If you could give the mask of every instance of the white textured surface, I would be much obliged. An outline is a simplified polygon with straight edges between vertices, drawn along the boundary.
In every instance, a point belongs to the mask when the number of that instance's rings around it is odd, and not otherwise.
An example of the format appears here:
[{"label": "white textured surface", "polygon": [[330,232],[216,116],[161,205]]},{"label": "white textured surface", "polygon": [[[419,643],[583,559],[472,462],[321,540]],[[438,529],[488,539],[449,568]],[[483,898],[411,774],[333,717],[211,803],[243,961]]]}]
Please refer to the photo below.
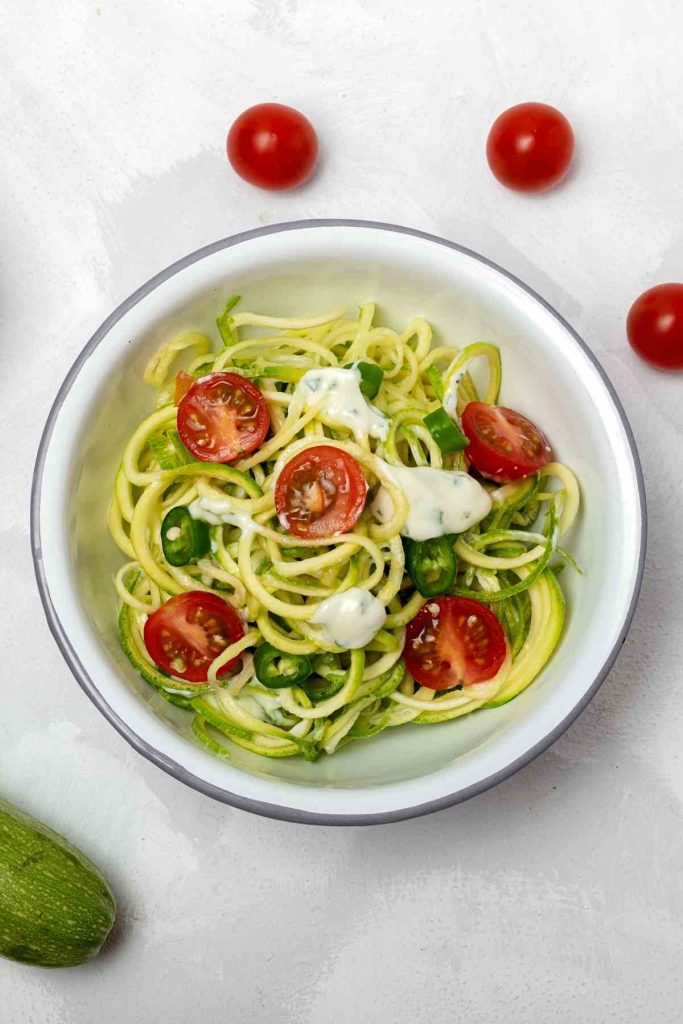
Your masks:
[{"label": "white textured surface", "polygon": [[[623,339],[623,318],[633,296],[656,280],[681,279],[680,136],[680,7],[668,2],[447,2],[424,0],[419,9],[388,0],[132,3],[34,0],[5,6],[0,17],[0,95],[6,136],[0,153],[3,241],[0,257],[1,418],[6,485],[2,531],[3,712],[0,727],[0,785],[4,794],[75,838],[108,872],[122,905],[118,938],[106,954],[83,969],[49,973],[0,962],[3,1024],[184,1024],[188,1021],[325,1024],[361,1020],[388,1022],[678,1022],[683,934],[683,798],[680,591],[683,563],[680,527],[683,409],[680,378],[664,377],[635,361]],[[78,690],[47,632],[34,585],[28,546],[28,497],[33,455],[56,386],[93,329],[133,288],[177,257],[218,237],[260,224],[312,216],[351,216],[406,223],[468,244],[523,277],[566,316],[598,354],[622,397],[638,440],[647,480],[651,534],[647,573],[636,621],[616,667],[585,714],[553,749],[511,780],[466,805],[427,819],[366,830],[307,828],[261,820],[211,802],[168,778],[128,748]],[[242,107],[268,97],[302,107],[317,125],[324,151],[320,174],[298,194],[274,195],[253,191],[232,175],[223,156],[224,130]],[[579,144],[575,173],[556,194],[528,199],[503,191],[487,173],[482,150],[488,125],[504,106],[530,97],[557,103],[572,120]]]}]

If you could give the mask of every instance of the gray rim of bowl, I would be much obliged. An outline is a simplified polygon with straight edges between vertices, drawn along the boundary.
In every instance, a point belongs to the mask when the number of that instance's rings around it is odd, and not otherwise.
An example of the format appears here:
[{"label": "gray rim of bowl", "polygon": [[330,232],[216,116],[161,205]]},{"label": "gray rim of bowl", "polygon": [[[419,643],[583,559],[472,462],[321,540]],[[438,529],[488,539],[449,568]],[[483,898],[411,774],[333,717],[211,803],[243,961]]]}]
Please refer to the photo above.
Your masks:
[{"label": "gray rim of bowl", "polygon": [[[409,819],[445,809],[486,791],[527,765],[563,734],[589,703],[608,674],[625,639],[635,611],[643,576],[646,547],[647,519],[643,474],[633,433],[616,391],[594,354],[572,327],[549,303],[517,277],[489,259],[459,244],[420,230],[381,222],[331,218],[287,222],[243,232],[204,246],[174,263],[154,276],[121,303],[96,331],[71,367],[54,400],[40,442],[33,475],[31,495],[31,548],[38,589],[49,628],[63,657],[80,686],[108,721],[138,752],[176,779],[206,795],[237,808],[271,818],[298,823],[347,826],[388,823]],[[40,531],[41,488],[45,461],[54,425],[66,397],[82,366],[117,321],[157,286],[188,266],[218,251],[264,235],[319,227],[359,228],[398,233],[426,240],[459,252],[493,269],[516,284],[551,313],[570,334],[596,367],[619,415],[628,439],[638,484],[641,537],[637,574],[628,610],[617,641],[585,694],[565,719],[522,755],[503,769],[456,793],[428,802],[394,811],[364,814],[333,814],[305,811],[245,798],[200,779],[139,737],[110,707],[86,672],[70,642],[51,600],[43,566]]]}]

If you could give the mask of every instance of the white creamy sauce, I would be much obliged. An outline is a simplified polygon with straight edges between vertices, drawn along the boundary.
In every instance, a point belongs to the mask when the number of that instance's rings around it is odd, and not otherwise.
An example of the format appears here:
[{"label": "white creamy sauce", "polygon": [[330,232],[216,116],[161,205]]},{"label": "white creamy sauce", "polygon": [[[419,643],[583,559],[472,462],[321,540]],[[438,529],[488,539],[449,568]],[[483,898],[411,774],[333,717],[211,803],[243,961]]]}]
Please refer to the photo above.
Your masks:
[{"label": "white creamy sauce", "polygon": [[235,511],[232,507],[229,499],[216,499],[201,497],[194,500],[188,507],[190,515],[195,519],[202,520],[212,525],[226,524],[236,526],[245,534],[251,534],[258,531],[259,527],[247,513]]},{"label": "white creamy sauce", "polygon": [[293,393],[292,402],[294,409],[304,411],[325,396],[321,411],[327,424],[350,429],[357,441],[367,437],[383,440],[388,436],[389,420],[375,407],[367,402],[360,390],[361,375],[357,368],[326,367],[307,371],[298,383]]},{"label": "white creamy sauce", "polygon": [[267,716],[266,711],[262,704],[251,695],[244,693],[240,693],[236,698],[236,702],[251,716],[265,722]]},{"label": "white creamy sauce", "polygon": [[358,649],[368,644],[382,627],[386,619],[386,610],[382,602],[368,591],[355,587],[323,600],[311,618],[310,622],[321,627],[321,636],[325,641],[346,649]]},{"label": "white creamy sauce", "polygon": [[[408,517],[400,533],[418,542],[447,534],[457,534],[463,532],[482,520],[490,511],[492,504],[489,494],[481,484],[465,472],[444,470],[428,467],[401,467],[385,464],[386,473],[405,495],[409,506]],[[370,508],[379,522],[386,522],[393,515],[393,504],[387,488],[381,486]]]},{"label": "white creamy sauce", "polygon": [[236,699],[238,704],[252,716],[262,721],[275,721],[279,723],[282,717],[279,698],[276,695],[267,693],[251,693],[241,692]]},{"label": "white creamy sauce", "polygon": [[457,402],[457,394],[458,388],[466,372],[466,368],[453,375],[444,394],[443,402],[443,406],[447,413],[454,419],[456,418]]}]

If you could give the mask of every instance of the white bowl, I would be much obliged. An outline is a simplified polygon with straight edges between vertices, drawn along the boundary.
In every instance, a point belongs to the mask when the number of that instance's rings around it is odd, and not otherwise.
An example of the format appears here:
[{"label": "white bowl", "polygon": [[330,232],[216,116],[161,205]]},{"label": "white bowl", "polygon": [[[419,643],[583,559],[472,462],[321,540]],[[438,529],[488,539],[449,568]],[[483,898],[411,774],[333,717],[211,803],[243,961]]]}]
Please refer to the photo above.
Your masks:
[{"label": "white bowl", "polygon": [[[632,618],[641,579],[645,545],[645,507],[642,478],[632,434],[616,395],[593,355],[556,312],[521,282],[477,254],[425,233],[388,225],[348,221],[306,221],[246,232],[201,249],[161,272],[129,298],[103,323],[70,370],[50,413],[37,459],[32,500],[32,543],[38,584],[50,628],[77,681],[110,722],[138,751],[176,778],[221,801],[266,815],[303,822],[355,824],[397,820],[437,810],[481,792],[517,770],[553,742],[589,702],[612,665]],[[188,714],[165,703],[136,675],[119,647],[112,576],[122,559],[106,532],[105,515],[116,465],[133,426],[152,408],[153,395],[142,381],[142,370],[153,349],[173,331],[190,326],[215,334],[214,316],[233,292],[243,295],[242,307],[277,315],[320,313],[341,302],[352,308],[367,299],[377,300],[384,321],[398,327],[419,313],[431,322],[438,337],[458,346],[487,338],[500,346],[503,360],[502,403],[519,409],[542,425],[559,457],[576,472],[582,489],[583,509],[568,544],[586,574],[563,573],[562,584],[568,596],[568,618],[559,648],[536,682],[512,703],[439,725],[399,727],[312,764],[295,759],[267,760],[237,749],[231,764],[215,759],[191,739]]]}]

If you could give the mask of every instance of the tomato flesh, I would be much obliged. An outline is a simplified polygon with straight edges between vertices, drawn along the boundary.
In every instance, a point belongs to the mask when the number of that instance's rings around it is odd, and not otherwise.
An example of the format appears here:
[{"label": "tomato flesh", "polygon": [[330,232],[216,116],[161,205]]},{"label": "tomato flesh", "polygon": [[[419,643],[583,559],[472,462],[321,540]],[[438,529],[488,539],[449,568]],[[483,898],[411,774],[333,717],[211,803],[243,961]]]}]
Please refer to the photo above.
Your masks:
[{"label": "tomato flesh", "polygon": [[344,450],[324,445],[319,445],[305,450],[288,461],[279,475],[275,487],[275,504],[280,521],[290,534],[303,538],[326,537],[347,532],[354,527],[364,507],[368,486],[357,461]]},{"label": "tomato flesh", "polygon": [[489,133],[486,150],[488,163],[493,174],[503,185],[514,190],[526,192],[537,192],[544,191],[558,184],[567,173],[571,164],[574,148],[574,136],[570,123],[558,109],[544,103],[524,103],[512,107],[502,113],[493,124]]},{"label": "tomato flesh", "polygon": [[178,406],[188,392],[195,382],[195,378],[181,369],[176,375],[174,391],[174,403]]},{"label": "tomato flesh", "polygon": [[419,684],[432,690],[446,690],[458,686],[466,687],[489,680],[500,670],[507,653],[507,645],[504,631],[497,618],[487,606],[473,599],[458,597],[443,597],[427,602],[407,626],[404,653],[408,670]]},{"label": "tomato flesh", "polygon": [[229,130],[227,141],[227,154],[233,169],[249,183],[268,190],[283,190],[299,186],[310,177],[315,167],[318,154],[318,144],[316,132],[306,117],[293,108],[275,103],[263,103],[249,108],[239,115]]},{"label": "tomato flesh", "polygon": [[646,291],[633,303],[627,318],[627,334],[629,342],[639,356],[654,367],[667,370],[683,370],[683,283],[667,283],[655,286]]},{"label": "tomato flesh", "polygon": [[[191,683],[206,682],[209,666],[226,648],[244,636],[244,628],[235,610],[217,595],[203,591],[191,591],[172,597],[148,617],[144,629],[144,641],[151,658],[162,671]],[[239,656],[220,669],[218,676],[224,676],[239,660]]]},{"label": "tomato flesh", "polygon": [[267,434],[270,423],[266,402],[258,388],[250,381],[235,373],[219,372],[200,379],[194,383],[180,401],[178,408],[178,431],[184,444],[199,461],[229,462],[250,453],[259,447]]},{"label": "tomato flesh", "polygon": [[488,405],[480,402],[471,402],[466,406],[461,417],[462,429],[470,442],[466,452],[469,463],[480,474],[499,483],[508,483],[534,474],[551,461],[552,451],[547,439],[534,423],[516,411],[505,407]]}]

